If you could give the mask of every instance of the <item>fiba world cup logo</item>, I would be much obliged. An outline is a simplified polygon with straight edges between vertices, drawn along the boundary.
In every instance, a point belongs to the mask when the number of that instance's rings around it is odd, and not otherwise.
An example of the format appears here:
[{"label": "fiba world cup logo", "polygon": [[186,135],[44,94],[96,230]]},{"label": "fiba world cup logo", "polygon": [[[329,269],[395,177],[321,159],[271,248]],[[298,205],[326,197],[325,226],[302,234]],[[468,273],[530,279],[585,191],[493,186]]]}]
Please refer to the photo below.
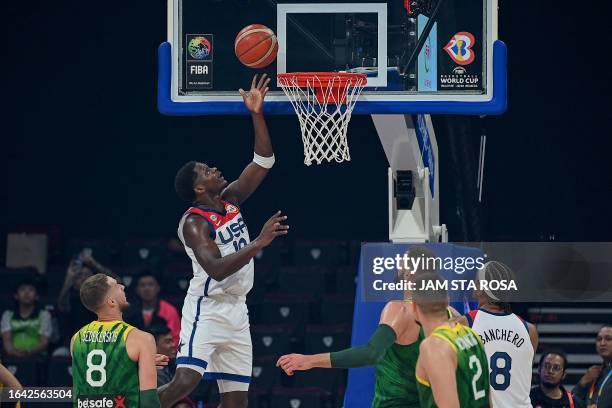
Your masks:
[{"label": "fiba world cup logo", "polygon": [[207,38],[200,36],[191,39],[188,44],[188,51],[190,56],[194,59],[198,60],[202,60],[209,56],[212,50],[212,47],[210,42]]},{"label": "fiba world cup logo", "polygon": [[475,38],[470,32],[457,32],[450,40],[444,49],[456,64],[464,66],[471,64],[475,58],[475,52],[472,48],[475,44]]}]

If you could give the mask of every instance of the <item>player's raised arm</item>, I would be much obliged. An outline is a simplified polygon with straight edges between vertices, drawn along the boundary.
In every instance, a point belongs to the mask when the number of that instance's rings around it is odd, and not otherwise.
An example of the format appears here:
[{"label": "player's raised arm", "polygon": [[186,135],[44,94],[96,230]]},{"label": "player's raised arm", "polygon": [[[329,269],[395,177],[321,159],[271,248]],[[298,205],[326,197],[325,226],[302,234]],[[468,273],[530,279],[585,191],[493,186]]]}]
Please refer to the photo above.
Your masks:
[{"label": "player's raised arm", "polygon": [[216,281],[220,281],[236,272],[245,265],[262,249],[270,244],[278,235],[286,235],[290,226],[282,224],[287,218],[278,211],[265,223],[259,236],[253,241],[236,252],[222,257],[219,248],[211,238],[208,223],[201,217],[192,215],[186,218],[183,228],[183,233],[186,245],[193,250],[198,263],[204,268],[209,276]]},{"label": "player's raised arm", "polygon": [[263,180],[274,163],[274,155],[269,134],[263,113],[263,105],[265,96],[269,90],[268,85],[270,80],[265,73],[258,79],[256,74],[253,78],[250,91],[238,90],[243,98],[245,104],[251,113],[255,133],[254,154],[253,161],[247,165],[237,180],[231,183],[222,193],[222,198],[235,203],[239,204],[243,202],[253,193]]},{"label": "player's raised arm", "polygon": [[435,337],[429,337],[421,343],[418,363],[416,372],[418,381],[427,381],[430,385],[437,408],[460,408],[459,397],[457,391],[456,373],[457,365],[457,358],[456,354],[449,344],[445,340]]}]

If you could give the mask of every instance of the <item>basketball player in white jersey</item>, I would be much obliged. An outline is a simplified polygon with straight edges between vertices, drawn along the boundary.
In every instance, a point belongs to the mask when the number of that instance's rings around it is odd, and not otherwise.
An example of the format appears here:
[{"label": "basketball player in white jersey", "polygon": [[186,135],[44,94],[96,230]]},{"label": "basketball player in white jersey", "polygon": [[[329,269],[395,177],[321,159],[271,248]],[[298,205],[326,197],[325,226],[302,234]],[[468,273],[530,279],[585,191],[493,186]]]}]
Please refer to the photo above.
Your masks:
[{"label": "basketball player in white jersey", "polygon": [[[464,317],[465,321],[481,337],[488,360],[490,372],[490,392],[492,408],[531,408],[530,393],[534,354],[537,349],[538,341],[538,335],[534,325],[527,322],[512,312],[509,303],[503,301],[503,293],[488,291],[474,291],[474,295],[478,303],[478,309],[471,311]],[[500,262],[490,261],[478,272],[478,279],[488,281],[493,280],[514,279],[514,275],[509,267]]]},{"label": "basketball player in white jersey", "polygon": [[252,349],[247,308],[245,303],[246,297],[253,284],[253,257],[276,237],[288,233],[288,226],[281,223],[286,219],[279,211],[267,221],[258,237],[251,241],[239,206],[255,191],[274,163],[274,156],[270,139],[262,111],[269,81],[264,74],[259,80],[254,76],[250,91],[239,90],[251,114],[255,131],[255,150],[253,162],[249,163],[237,180],[228,185],[218,169],[199,162],[189,162],[178,171],[175,181],[175,188],[179,196],[192,204],[180,220],[178,234],[192,263],[194,275],[190,282],[182,312],[181,330],[176,373],[172,381],[159,389],[161,407],[170,407],[195,389],[202,378],[217,380],[223,408],[247,407],[247,397],[252,369]]}]

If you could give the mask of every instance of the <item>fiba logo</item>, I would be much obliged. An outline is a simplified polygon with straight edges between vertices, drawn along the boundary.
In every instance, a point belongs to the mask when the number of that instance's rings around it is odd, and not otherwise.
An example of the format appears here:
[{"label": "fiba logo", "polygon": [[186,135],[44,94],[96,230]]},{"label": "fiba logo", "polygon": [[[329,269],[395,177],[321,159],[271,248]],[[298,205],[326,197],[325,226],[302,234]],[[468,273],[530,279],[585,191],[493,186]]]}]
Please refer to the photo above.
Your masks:
[{"label": "fiba logo", "polygon": [[210,42],[207,38],[200,36],[191,39],[188,44],[188,49],[189,55],[193,58],[197,60],[202,60],[209,56],[212,50],[212,46]]},{"label": "fiba logo", "polygon": [[230,204],[231,205],[227,205],[226,210],[229,213],[235,213],[237,212],[237,208],[234,206]]},{"label": "fiba logo", "polygon": [[470,32],[457,32],[450,40],[444,49],[453,60],[455,62],[459,65],[469,65],[475,60],[475,51],[471,49],[475,43],[475,38]]},{"label": "fiba logo", "polygon": [[462,75],[466,74],[467,70],[463,67],[457,67],[453,69],[453,73],[458,75]]}]

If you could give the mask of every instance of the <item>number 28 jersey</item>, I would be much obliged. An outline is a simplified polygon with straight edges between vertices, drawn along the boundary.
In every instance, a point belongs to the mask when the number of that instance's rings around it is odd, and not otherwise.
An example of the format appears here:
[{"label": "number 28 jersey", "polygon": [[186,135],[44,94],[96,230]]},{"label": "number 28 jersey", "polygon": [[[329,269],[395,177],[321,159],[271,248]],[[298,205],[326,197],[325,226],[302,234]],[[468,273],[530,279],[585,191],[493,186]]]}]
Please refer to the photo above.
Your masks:
[{"label": "number 28 jersey", "polygon": [[181,218],[178,228],[178,235],[185,248],[187,254],[191,260],[194,275],[189,284],[188,294],[195,296],[201,296],[230,295],[236,297],[245,297],[253,286],[254,272],[254,263],[252,259],[238,271],[221,281],[216,281],[212,279],[198,262],[192,249],[187,246],[183,235],[183,228],[185,220],[189,215],[194,214],[204,218],[208,224],[210,236],[218,247],[222,257],[235,253],[250,243],[249,233],[239,207],[223,200],[224,212],[219,212],[213,209],[202,207],[190,207]]},{"label": "number 28 jersey", "polygon": [[489,363],[490,371],[491,403],[493,408],[503,408],[507,407],[520,408],[531,408],[530,392],[534,351],[530,338],[526,322],[513,313],[493,313],[482,309],[470,311],[466,316],[471,327],[481,337]]},{"label": "number 28 jersey", "polygon": [[[121,321],[102,322],[98,321],[93,321],[79,330],[74,337],[72,353],[73,401],[75,407],[82,406],[109,406],[129,408],[139,407],[139,385],[138,364],[129,358],[126,347],[126,341],[129,333],[133,330],[133,326]],[[110,405],[110,400],[115,405]]]}]

